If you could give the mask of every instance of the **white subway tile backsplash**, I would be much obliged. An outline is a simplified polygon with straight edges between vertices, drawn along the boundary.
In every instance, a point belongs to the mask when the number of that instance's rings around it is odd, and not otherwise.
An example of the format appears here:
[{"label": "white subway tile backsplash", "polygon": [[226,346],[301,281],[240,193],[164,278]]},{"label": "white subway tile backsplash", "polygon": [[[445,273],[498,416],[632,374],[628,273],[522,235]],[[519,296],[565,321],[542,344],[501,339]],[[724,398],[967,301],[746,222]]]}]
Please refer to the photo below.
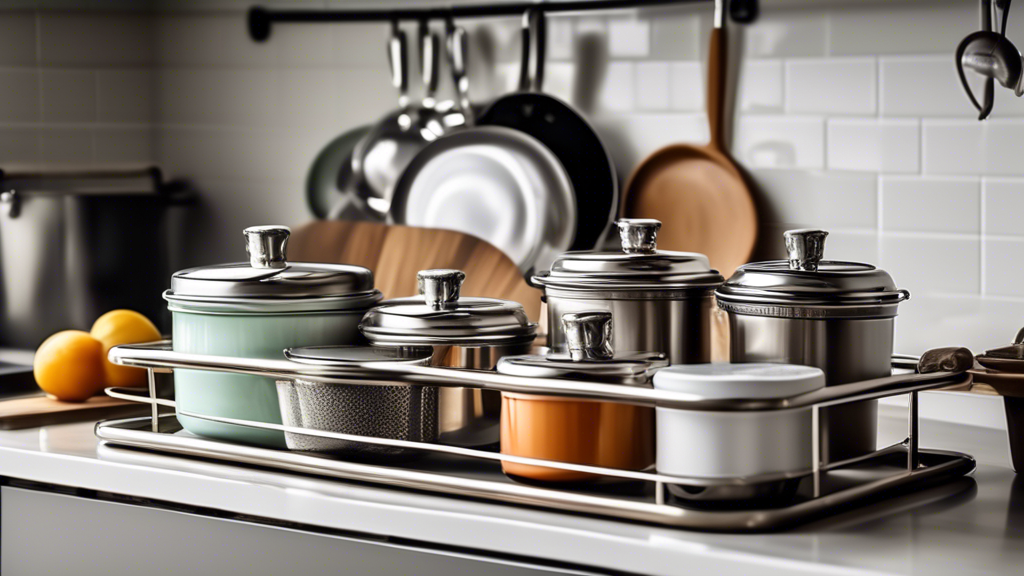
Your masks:
[{"label": "white subway tile backsplash", "polygon": [[683,142],[699,143],[708,141],[709,135],[706,117],[701,114],[613,114],[594,118],[592,122],[612,158],[621,179],[625,180],[639,162],[648,155],[658,149],[671,144]]},{"label": "white subway tile backsplash", "polygon": [[739,73],[737,98],[739,111],[743,113],[781,113],[784,107],[783,90],[783,66],[781,60],[745,60],[742,64]]},{"label": "white subway tile backsplash", "polygon": [[65,123],[83,123],[95,121],[97,116],[97,99],[96,74],[91,71],[69,70],[45,70],[41,71],[41,86],[42,118],[44,122]]},{"label": "white subway tile backsplash", "polygon": [[647,56],[650,51],[650,23],[645,20],[620,20],[614,19],[608,21],[608,34],[609,38],[608,45],[610,57],[629,57],[638,58]]},{"label": "white subway tile backsplash", "polygon": [[657,111],[669,109],[670,95],[670,62],[641,62],[636,64],[635,77],[636,85],[635,89],[637,109],[643,111]]},{"label": "white subway tile backsplash", "polygon": [[673,62],[670,66],[670,79],[671,105],[674,110],[681,111],[703,111],[705,107],[705,84],[703,72],[700,62]]},{"label": "white subway tile backsplash", "polygon": [[30,69],[0,69],[0,121],[9,122],[36,122],[39,118],[39,87],[38,72]]},{"label": "white subway tile backsplash", "polygon": [[756,25],[740,27],[747,57],[820,57],[826,55],[827,35],[826,17],[823,13],[807,10],[780,10],[762,10]]},{"label": "white subway tile backsplash", "polygon": [[1024,297],[1024,268],[1021,264],[1021,256],[1024,252],[1024,240],[987,239],[985,245],[985,294],[990,295],[1008,296],[1020,298]]},{"label": "white subway tile backsplash", "polygon": [[880,59],[880,111],[883,116],[933,117],[937,116],[976,117],[977,113],[960,84],[953,59],[947,55],[888,57]]},{"label": "white subway tile backsplash", "polygon": [[877,97],[877,77],[875,60],[868,58],[793,59],[786,62],[785,77],[786,111],[790,113],[818,113],[844,115],[863,115],[875,113]]},{"label": "white subway tile backsplash", "polygon": [[[245,32],[237,14],[168,14],[158,18],[156,27],[155,50],[157,60],[162,67],[267,66],[271,61],[275,50],[273,41],[260,43],[252,41]],[[364,46],[362,50],[369,50],[370,46]],[[384,53],[382,44],[379,53]]]},{"label": "white subway tile backsplash", "polygon": [[697,60],[702,53],[700,17],[695,14],[681,14],[677,15],[659,15],[652,19],[650,57],[659,59],[676,60]]},{"label": "white subway tile backsplash", "polygon": [[97,163],[118,164],[154,162],[155,158],[153,143],[153,131],[149,128],[98,128],[94,131],[95,159]]},{"label": "white subway tile backsplash", "polygon": [[[342,51],[335,48],[335,35],[339,34],[339,28],[348,29],[354,27],[346,25],[342,27],[334,24],[307,24],[302,26],[278,26],[273,29],[273,40],[269,43],[272,51],[270,58],[273,65],[285,67],[306,67],[329,66]],[[370,45],[362,47],[360,51],[368,50]],[[378,57],[383,54],[383,50],[378,50]]]},{"label": "white subway tile backsplash", "polygon": [[326,125],[332,127],[339,126],[342,106],[338,105],[343,96],[341,89],[341,76],[328,69],[313,68],[309,69],[280,69],[275,71],[276,78],[274,84],[275,89],[278,93],[274,100],[274,114],[281,125],[302,128]]},{"label": "white subway tile backsplash", "polygon": [[985,221],[985,233],[991,235],[1016,236],[1024,236],[1024,179],[999,179],[985,178],[982,183],[985,204],[983,208]]},{"label": "white subway tile backsplash", "polygon": [[[58,12],[42,11],[38,13],[39,61],[44,65],[75,66],[143,65],[154,62],[153,24],[155,16],[146,14],[108,14],[77,12]],[[237,30],[243,25],[234,18],[236,36],[246,36]]]},{"label": "white subway tile backsplash", "polygon": [[943,232],[958,233],[978,233],[981,229],[981,192],[980,181],[976,179],[887,176],[882,176],[880,190],[882,202],[882,229],[888,231]]},{"label": "white subway tile backsplash", "polygon": [[853,2],[831,7],[828,15],[829,55],[917,54],[924,53],[947,53],[951,62],[953,51],[962,38],[978,29],[978,6],[976,2],[956,0],[950,2]]},{"label": "white subway tile backsplash", "polygon": [[50,164],[60,164],[83,165],[91,163],[94,157],[93,150],[93,135],[91,130],[87,129],[59,128],[48,128],[41,131],[41,139],[40,158],[43,163]]},{"label": "white subway tile backsplash", "polygon": [[750,174],[763,197],[760,216],[761,221],[783,224],[793,228],[810,227],[875,229],[877,222],[877,176],[857,173],[825,172],[798,170],[763,170],[753,169]]},{"label": "white subway tile backsplash", "polygon": [[0,12],[0,66],[27,66],[36,64],[36,17],[34,12]]},{"label": "white subway tile backsplash", "polygon": [[[387,67],[386,48],[386,43],[389,36],[389,25],[382,23],[358,23],[332,26],[334,39],[331,50],[332,62],[347,68],[364,67]],[[415,47],[417,35],[411,29],[407,29],[411,49],[410,54],[418,54],[419,50]],[[409,70],[418,70],[418,66],[411,66]]]},{"label": "white subway tile backsplash", "polygon": [[901,286],[923,293],[979,293],[981,273],[980,256],[980,239],[976,237],[958,237],[902,233],[882,233],[879,256],[880,266],[892,274]]},{"label": "white subway tile backsplash", "polygon": [[1020,160],[1019,148],[1024,139],[1024,120],[1003,120],[993,119],[982,123],[975,120],[924,120],[922,125],[923,159],[923,171],[930,174],[1015,176],[1024,173]]},{"label": "white subway tile backsplash", "polygon": [[40,138],[39,131],[34,128],[0,128],[0,159],[6,163],[35,163],[39,162],[40,144]]},{"label": "white subway tile backsplash", "polygon": [[743,116],[738,119],[733,149],[736,159],[749,168],[786,168],[819,169],[824,166],[824,119],[815,117],[783,116]]},{"label": "white subway tile backsplash", "polygon": [[601,96],[599,105],[602,110],[613,112],[625,112],[634,109],[636,102],[635,97],[634,84],[635,64],[631,62],[611,62],[607,67],[601,90]]},{"label": "white subway tile backsplash", "polygon": [[269,125],[275,121],[275,103],[274,74],[272,70],[258,69],[165,69],[160,73],[158,81],[158,118],[160,122],[171,124],[198,124],[242,126]]},{"label": "white subway tile backsplash", "polygon": [[897,285],[910,290],[913,296],[909,301],[901,304],[896,322],[894,350],[898,353],[911,353],[918,354],[925,350],[952,345],[968,345],[972,350],[981,351],[1006,345],[1020,328],[1021,320],[1024,316],[1024,301],[985,298],[980,295],[940,295],[928,294],[915,278],[897,272],[893,274]]},{"label": "white subway tile backsplash", "polygon": [[147,123],[155,120],[154,99],[156,88],[156,74],[150,69],[129,69],[127,70],[101,70],[96,73],[97,91],[97,117],[100,122],[130,123]]},{"label": "white subway tile backsplash", "polygon": [[832,169],[896,173],[915,173],[919,171],[919,152],[920,148],[918,120],[835,119],[828,121],[827,131],[828,167]]}]

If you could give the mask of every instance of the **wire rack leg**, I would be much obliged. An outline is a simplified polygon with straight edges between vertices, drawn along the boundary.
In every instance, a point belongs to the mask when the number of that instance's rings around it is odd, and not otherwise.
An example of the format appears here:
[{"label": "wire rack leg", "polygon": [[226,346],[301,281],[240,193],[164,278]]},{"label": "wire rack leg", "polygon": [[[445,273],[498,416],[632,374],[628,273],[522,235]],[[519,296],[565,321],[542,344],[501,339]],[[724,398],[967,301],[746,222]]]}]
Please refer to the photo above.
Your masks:
[{"label": "wire rack leg", "polygon": [[908,470],[912,472],[918,468],[920,464],[919,447],[918,412],[918,392],[914,391],[909,394],[908,409],[908,434],[907,443],[908,463],[907,461]]}]

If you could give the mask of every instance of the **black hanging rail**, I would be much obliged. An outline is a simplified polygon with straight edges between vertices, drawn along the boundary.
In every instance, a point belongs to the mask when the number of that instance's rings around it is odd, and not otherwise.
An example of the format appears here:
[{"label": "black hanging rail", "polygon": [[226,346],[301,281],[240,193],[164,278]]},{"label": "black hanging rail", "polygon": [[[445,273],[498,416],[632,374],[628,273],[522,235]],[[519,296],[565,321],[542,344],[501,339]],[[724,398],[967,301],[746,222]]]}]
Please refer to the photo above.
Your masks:
[{"label": "black hanging rail", "polygon": [[[249,10],[248,23],[250,36],[257,42],[268,40],[273,23],[326,23],[388,21],[396,22],[404,20],[417,21],[440,20],[482,17],[515,16],[522,15],[527,9],[538,9],[548,13],[625,9],[680,4],[709,3],[715,0],[561,0],[563,1],[503,3],[441,7],[336,10],[280,10],[254,7]],[[742,23],[752,22],[758,14],[758,0],[732,0],[729,4],[729,13],[734,21]]]}]

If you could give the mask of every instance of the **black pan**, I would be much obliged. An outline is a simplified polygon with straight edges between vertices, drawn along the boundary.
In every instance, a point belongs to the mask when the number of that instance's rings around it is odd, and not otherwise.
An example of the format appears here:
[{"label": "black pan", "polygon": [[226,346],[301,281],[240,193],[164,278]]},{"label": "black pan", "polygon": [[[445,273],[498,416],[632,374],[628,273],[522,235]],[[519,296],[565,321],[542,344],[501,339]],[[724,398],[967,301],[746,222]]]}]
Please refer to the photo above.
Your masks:
[{"label": "black pan", "polygon": [[[619,203],[617,178],[614,167],[607,152],[597,134],[585,119],[570,106],[557,98],[541,93],[545,53],[545,20],[542,10],[531,10],[524,15],[522,32],[523,46],[520,75],[519,92],[499,98],[477,119],[477,125],[492,125],[512,128],[528,134],[546,146],[560,161],[568,174],[573,187],[577,209],[577,228],[571,250],[591,250],[602,240],[617,213]],[[535,37],[536,64],[531,80],[530,67],[531,37]]]}]

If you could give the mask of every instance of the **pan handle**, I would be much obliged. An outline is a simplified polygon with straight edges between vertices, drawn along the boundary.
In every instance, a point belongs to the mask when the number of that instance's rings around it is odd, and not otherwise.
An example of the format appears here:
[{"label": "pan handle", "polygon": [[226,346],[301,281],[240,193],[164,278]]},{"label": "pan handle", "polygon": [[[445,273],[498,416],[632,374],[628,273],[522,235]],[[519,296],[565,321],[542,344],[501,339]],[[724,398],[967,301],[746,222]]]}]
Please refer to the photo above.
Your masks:
[{"label": "pan handle", "polygon": [[446,46],[459,106],[467,126],[472,126],[475,122],[474,114],[469,94],[469,81],[467,75],[468,59],[467,36],[464,28],[455,25],[454,21],[450,18],[446,21]]},{"label": "pan handle", "polygon": [[521,39],[522,43],[519,85],[519,90],[523,92],[535,91],[540,93],[543,85],[546,50],[546,18],[542,9],[535,7],[531,7],[524,12],[521,29]]},{"label": "pan handle", "polygon": [[405,32],[400,29],[397,19],[392,24],[391,36],[388,41],[388,56],[393,85],[399,92],[399,104],[402,109],[406,108],[409,103],[408,90],[409,86],[408,55],[407,42]]},{"label": "pan handle", "polygon": [[710,133],[710,145],[720,151],[725,151],[724,125],[725,107],[726,103],[725,92],[728,61],[726,32],[724,25],[724,0],[715,0],[714,28],[711,32],[709,51],[707,91],[707,111]]}]

